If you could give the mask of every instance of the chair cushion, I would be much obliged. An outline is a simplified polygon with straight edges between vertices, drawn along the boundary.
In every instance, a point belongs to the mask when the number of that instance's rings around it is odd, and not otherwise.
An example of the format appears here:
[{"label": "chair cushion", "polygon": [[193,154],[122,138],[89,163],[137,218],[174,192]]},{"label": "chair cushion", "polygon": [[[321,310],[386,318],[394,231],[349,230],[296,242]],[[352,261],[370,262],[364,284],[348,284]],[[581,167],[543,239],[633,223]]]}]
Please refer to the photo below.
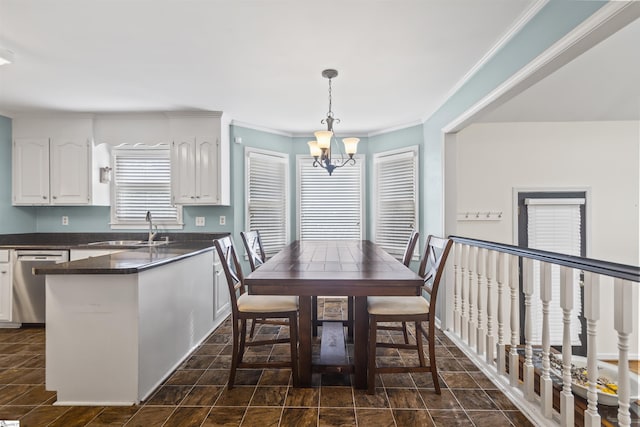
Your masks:
[{"label": "chair cushion", "polygon": [[413,297],[409,296],[376,296],[367,298],[368,307],[368,311],[370,314],[381,315],[402,315],[425,314],[429,313],[429,303],[425,298],[418,296]]},{"label": "chair cushion", "polygon": [[251,295],[244,293],[237,299],[238,310],[242,312],[274,312],[297,311],[298,307],[298,296],[273,296]]}]

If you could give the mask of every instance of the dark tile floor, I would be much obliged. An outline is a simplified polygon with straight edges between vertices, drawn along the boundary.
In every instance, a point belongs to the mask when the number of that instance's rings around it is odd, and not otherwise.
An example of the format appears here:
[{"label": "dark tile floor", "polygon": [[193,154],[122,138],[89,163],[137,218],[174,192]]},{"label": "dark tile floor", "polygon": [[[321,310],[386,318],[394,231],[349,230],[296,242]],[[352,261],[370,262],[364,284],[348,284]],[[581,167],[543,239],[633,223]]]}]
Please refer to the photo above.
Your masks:
[{"label": "dark tile floor", "polygon": [[[430,374],[406,374],[384,375],[378,378],[376,395],[368,395],[362,390],[352,389],[349,376],[314,374],[312,388],[291,388],[290,370],[239,370],[235,388],[229,392],[225,388],[230,360],[230,324],[228,320],[208,337],[172,375],[143,403],[130,407],[87,407],[53,406],[57,394],[45,390],[45,337],[44,328],[0,329],[0,420],[19,420],[21,427],[38,426],[235,426],[410,426],[527,426],[531,424],[503,394],[442,333],[438,334],[437,353],[442,395],[435,395]],[[247,357],[256,360],[288,358],[287,345],[278,345],[264,351],[250,349]],[[325,318],[341,319],[344,315],[344,303],[338,299],[319,299]],[[415,355],[389,350],[378,356],[388,363],[401,364],[414,359]],[[263,325],[258,329],[257,339],[288,332],[286,327]],[[400,339],[395,333],[384,331],[387,339]]]}]

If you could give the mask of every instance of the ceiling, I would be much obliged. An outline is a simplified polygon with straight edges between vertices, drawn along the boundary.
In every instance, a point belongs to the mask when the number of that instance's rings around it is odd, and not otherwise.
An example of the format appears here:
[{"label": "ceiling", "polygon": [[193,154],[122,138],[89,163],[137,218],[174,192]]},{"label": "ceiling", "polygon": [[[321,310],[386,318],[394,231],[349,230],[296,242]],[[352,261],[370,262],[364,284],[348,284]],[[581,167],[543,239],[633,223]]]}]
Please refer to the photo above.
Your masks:
[{"label": "ceiling", "polygon": [[420,122],[434,112],[469,72],[537,1],[533,0],[324,0],[206,0],[67,0],[52,2],[33,0],[0,0],[0,46],[15,52],[15,63],[0,67],[0,112],[11,116],[41,111],[82,112],[162,111],[175,110],[223,110],[230,118],[243,123],[298,135],[317,130],[328,109],[328,82],[320,74],[324,68],[336,68],[340,73],[333,81],[333,112],[343,121],[335,126],[337,133],[359,135]]},{"label": "ceiling", "polygon": [[485,113],[477,121],[488,122],[535,121],[579,121],[640,120],[640,18],[632,22],[556,71],[492,111]]}]

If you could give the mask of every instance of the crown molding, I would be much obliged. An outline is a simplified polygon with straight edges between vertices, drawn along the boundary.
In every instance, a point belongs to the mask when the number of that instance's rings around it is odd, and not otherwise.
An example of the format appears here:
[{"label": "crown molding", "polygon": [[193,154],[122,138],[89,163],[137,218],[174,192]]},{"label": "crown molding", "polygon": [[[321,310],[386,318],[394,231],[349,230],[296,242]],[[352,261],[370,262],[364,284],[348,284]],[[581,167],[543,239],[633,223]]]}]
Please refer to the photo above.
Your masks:
[{"label": "crown molding", "polygon": [[234,119],[235,120],[231,120],[230,125],[235,126],[246,128],[269,133],[283,136],[288,137],[293,137],[294,134],[261,126],[248,123],[239,121]]},{"label": "crown molding", "polygon": [[561,67],[634,20],[640,17],[640,2],[631,2],[613,1],[607,3],[570,32],[492,91],[441,129],[445,133],[457,132],[472,122],[474,118],[486,108],[497,102],[504,102],[546,77]]},{"label": "crown molding", "polygon": [[367,134],[368,137],[371,137],[389,133],[392,132],[405,129],[419,125],[423,125],[425,121],[421,120],[416,120],[414,121],[398,125],[383,129],[374,131]]},{"label": "crown molding", "polygon": [[15,113],[11,112],[5,111],[0,110],[0,116],[3,116],[12,119],[15,117]]}]

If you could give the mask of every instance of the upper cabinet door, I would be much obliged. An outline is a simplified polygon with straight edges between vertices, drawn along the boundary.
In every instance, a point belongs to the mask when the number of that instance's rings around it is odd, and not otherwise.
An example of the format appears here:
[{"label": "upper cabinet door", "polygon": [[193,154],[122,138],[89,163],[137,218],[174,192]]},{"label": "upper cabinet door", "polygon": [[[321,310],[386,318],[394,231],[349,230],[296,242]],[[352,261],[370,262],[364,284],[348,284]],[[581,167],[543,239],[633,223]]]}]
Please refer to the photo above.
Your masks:
[{"label": "upper cabinet door", "polygon": [[49,138],[19,138],[14,141],[13,152],[13,204],[18,205],[41,205],[50,203],[49,190]]},{"label": "upper cabinet door", "polygon": [[195,171],[195,192],[197,204],[219,204],[219,181],[218,177],[219,167],[219,142],[217,138],[213,137],[197,137],[195,143],[195,148],[196,152],[195,159]]},{"label": "upper cabinet door", "polygon": [[172,146],[172,160],[171,158],[173,204],[196,204],[195,191],[195,138],[185,138],[173,141]]},{"label": "upper cabinet door", "polygon": [[89,141],[53,138],[50,143],[50,154],[51,180],[50,184],[51,200],[51,204],[61,204],[65,205],[76,204],[88,204],[90,200],[89,187],[90,178],[89,175]]}]

